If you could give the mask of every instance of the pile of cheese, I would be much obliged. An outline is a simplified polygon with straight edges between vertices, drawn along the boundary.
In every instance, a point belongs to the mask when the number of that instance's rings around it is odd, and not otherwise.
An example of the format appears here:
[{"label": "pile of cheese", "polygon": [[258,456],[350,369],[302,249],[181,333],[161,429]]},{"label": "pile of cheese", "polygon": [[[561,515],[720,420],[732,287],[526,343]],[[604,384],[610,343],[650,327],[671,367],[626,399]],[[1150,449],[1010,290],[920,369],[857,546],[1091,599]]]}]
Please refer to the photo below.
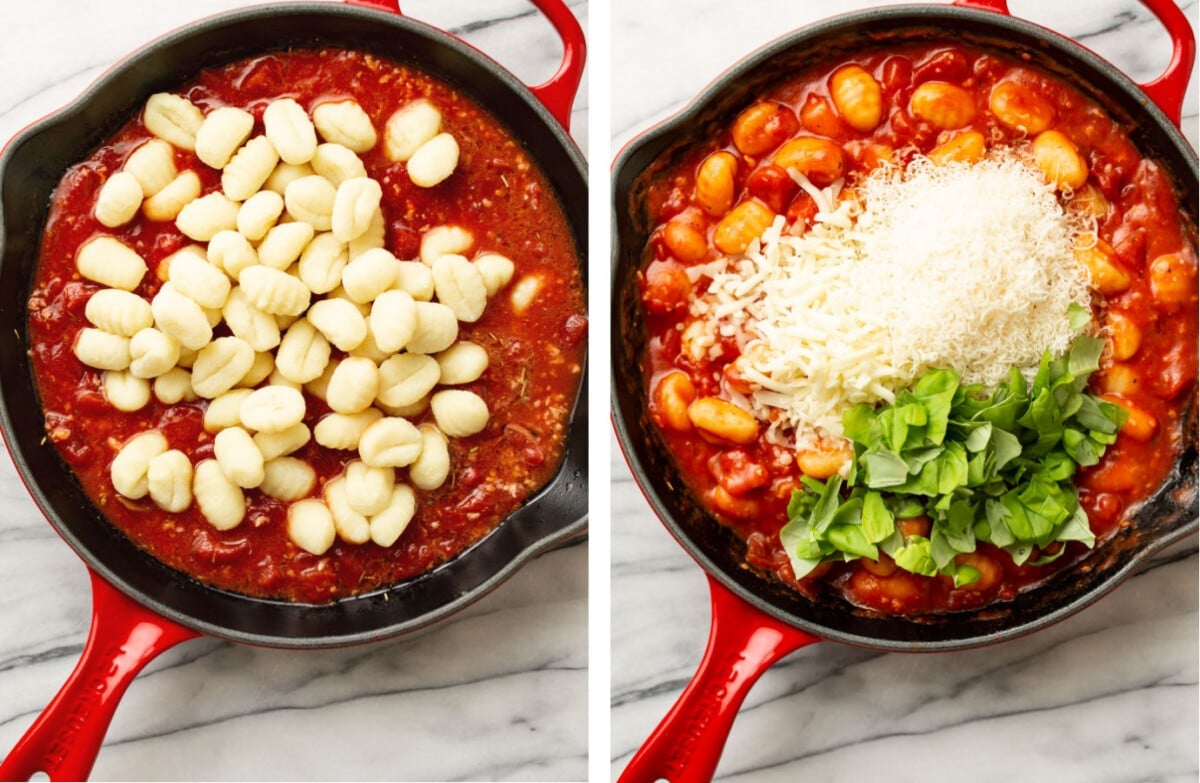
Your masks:
[{"label": "pile of cheese", "polygon": [[729,395],[769,425],[768,436],[776,442],[802,446],[820,435],[841,436],[843,412],[855,404],[887,402],[931,368],[953,368],[965,383],[996,384],[1015,366],[1032,376],[1045,349],[1063,354],[1077,333],[1067,320],[1070,303],[1089,306],[1089,273],[1073,254],[1074,245],[1088,229],[1062,208],[1052,187],[1032,164],[1015,155],[989,157],[980,162],[938,165],[919,157],[906,167],[877,168],[854,192],[840,192],[840,183],[820,191],[800,175],[796,180],[814,197],[820,209],[812,229],[798,236],[787,233],[782,216],[744,253],[692,269],[692,275],[712,278],[707,293],[693,302],[690,313],[705,325],[706,344],[716,351],[715,334],[735,337],[741,345],[738,371],[755,389],[749,396]]}]

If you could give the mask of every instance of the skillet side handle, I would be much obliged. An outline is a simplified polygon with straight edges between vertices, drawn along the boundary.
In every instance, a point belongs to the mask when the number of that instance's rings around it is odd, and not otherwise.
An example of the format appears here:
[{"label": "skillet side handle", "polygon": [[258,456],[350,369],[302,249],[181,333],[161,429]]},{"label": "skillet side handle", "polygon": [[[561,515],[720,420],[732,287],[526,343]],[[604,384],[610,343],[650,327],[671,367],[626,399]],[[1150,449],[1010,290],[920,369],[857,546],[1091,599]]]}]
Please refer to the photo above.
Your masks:
[{"label": "skillet side handle", "polygon": [[345,4],[372,8],[398,14],[402,14],[398,0],[344,0]]},{"label": "skillet side handle", "polygon": [[148,662],[167,649],[198,634],[150,612],[118,591],[90,570],[93,595],[92,625],[79,662],[58,693],[0,765],[0,781],[27,781],[40,772],[55,781],[85,780],[89,775],[120,699],[133,679]]},{"label": "skillet side handle", "polygon": [[1182,107],[1196,54],[1195,34],[1183,10],[1172,0],[1140,0],[1166,28],[1172,42],[1172,56],[1163,73],[1156,78],[1140,85],[1142,89],[1176,127],[1182,127]]},{"label": "skillet side handle", "polygon": [[652,783],[663,779],[672,783],[709,783],[714,775],[735,717],[751,688],[763,672],[782,656],[820,639],[768,616],[736,596],[710,576],[709,581],[712,600],[712,621],[707,649],[696,673],[675,704],[631,760],[619,778],[619,783]]},{"label": "skillet side handle", "polygon": [[563,45],[563,57],[558,71],[542,84],[530,87],[531,91],[565,130],[570,131],[570,117],[572,108],[582,77],[586,56],[586,45],[583,31],[578,21],[563,0],[531,0],[551,23],[561,38]]},{"label": "skillet side handle", "polygon": [[1006,15],[1012,15],[1007,4],[1007,0],[955,0],[951,4],[955,6],[990,11]]},{"label": "skillet side handle", "polygon": [[[1182,126],[1182,106],[1196,55],[1195,34],[1184,12],[1174,0],[1140,0],[1157,18],[1166,29],[1172,42],[1171,58],[1163,73],[1154,79],[1139,86],[1177,128]],[[991,11],[1011,16],[1006,0],[954,0],[954,6]]]}]

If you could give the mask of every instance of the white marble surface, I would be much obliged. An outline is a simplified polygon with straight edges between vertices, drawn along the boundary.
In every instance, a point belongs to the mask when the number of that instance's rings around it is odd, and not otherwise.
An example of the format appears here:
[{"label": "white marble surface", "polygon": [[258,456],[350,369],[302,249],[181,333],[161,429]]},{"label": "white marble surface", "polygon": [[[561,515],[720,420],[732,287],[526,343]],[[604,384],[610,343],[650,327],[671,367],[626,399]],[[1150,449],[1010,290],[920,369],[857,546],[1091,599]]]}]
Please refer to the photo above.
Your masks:
[{"label": "white marble surface", "polygon": [[[190,641],[162,655],[133,683],[119,709],[93,772],[94,779],[147,780],[581,780],[587,777],[587,604],[588,544],[581,544],[543,556],[470,609],[421,634],[378,644],[318,652],[275,651],[206,640]],[[90,603],[86,569],[35,510],[6,455],[0,458],[0,754],[9,750],[57,690],[79,657],[89,620]],[[234,0],[195,0],[191,2],[56,0],[0,4],[0,144],[32,121],[70,101],[109,65],[135,48],[190,21],[249,3]],[[556,35],[525,0],[444,3],[439,0],[409,0],[401,5],[409,16],[459,34],[528,83],[540,83],[557,69],[559,50]],[[575,138],[586,148],[587,106],[586,87],[574,107]],[[569,3],[586,26],[587,3]]]},{"label": "white marble surface", "polygon": [[[829,643],[804,648],[784,658],[758,681],[739,715],[716,775],[721,781],[968,781],[1101,782],[1198,780],[1197,550],[1194,538],[1174,548],[1098,604],[1039,634],[977,651],[931,655],[881,654]],[[612,674],[611,775],[615,778],[674,701],[699,662],[708,632],[709,608],[705,576],[654,518],[612,442],[611,670]],[[675,112],[738,58],[792,29],[836,13],[883,3],[750,0],[734,3],[717,0],[614,0],[612,7],[612,147],[614,151],[640,131]],[[1140,81],[1153,77],[1168,60],[1165,37],[1134,0],[1011,0],[1012,11],[1083,41]],[[1197,87],[1194,75],[1185,103],[1185,132],[1194,146],[1197,139]],[[1195,26],[1198,3],[1181,2]]]}]

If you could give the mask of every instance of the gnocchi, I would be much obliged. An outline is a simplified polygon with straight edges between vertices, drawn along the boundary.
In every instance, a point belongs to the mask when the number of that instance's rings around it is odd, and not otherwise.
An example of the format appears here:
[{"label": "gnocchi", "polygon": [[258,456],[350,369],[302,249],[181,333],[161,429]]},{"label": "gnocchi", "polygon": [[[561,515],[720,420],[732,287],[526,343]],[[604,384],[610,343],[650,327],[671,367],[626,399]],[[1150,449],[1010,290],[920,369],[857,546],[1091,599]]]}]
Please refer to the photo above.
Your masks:
[{"label": "gnocchi", "polygon": [[287,531],[289,539],[298,547],[314,555],[323,555],[332,545],[336,536],[336,530],[331,512],[322,501],[314,499],[304,499],[290,505],[287,514]]},{"label": "gnocchi", "polygon": [[264,478],[258,488],[267,496],[284,501],[297,501],[309,495],[316,484],[316,472],[307,462],[293,457],[281,456],[264,462]]},{"label": "gnocchi", "polygon": [[135,178],[140,186],[143,198],[153,197],[175,179],[177,172],[174,159],[174,149],[169,143],[160,139],[151,139],[137,148],[126,161],[122,170]]},{"label": "gnocchi", "polygon": [[246,501],[242,488],[227,477],[216,460],[211,458],[200,461],[195,467],[193,473],[193,496],[202,515],[213,528],[219,530],[230,530],[236,527],[243,521],[246,511]]},{"label": "gnocchi", "polygon": [[108,371],[103,374],[102,385],[104,395],[109,404],[117,410],[127,412],[137,411],[144,407],[150,401],[151,393],[149,382],[126,371]]},{"label": "gnocchi", "polygon": [[418,458],[422,445],[422,440],[419,432],[415,426],[405,419],[391,416],[386,416],[372,423],[364,430],[358,443],[358,452],[362,461],[371,467],[403,467],[411,464]]},{"label": "gnocchi", "polygon": [[358,153],[365,152],[376,145],[377,135],[370,117],[357,102],[350,100],[324,103],[315,107],[312,112],[312,117],[316,130],[326,141],[337,143]]},{"label": "gnocchi", "polygon": [[139,213],[143,199],[142,185],[134,175],[124,170],[112,175],[101,188],[97,198],[95,213],[97,220],[103,225],[110,228],[116,228],[129,222]]},{"label": "gnocchi", "polygon": [[418,99],[408,103],[393,113],[385,123],[384,147],[387,158],[395,162],[407,162],[422,145],[433,138],[441,131],[442,114],[433,103],[426,99]]},{"label": "gnocchi", "polygon": [[215,169],[222,169],[230,161],[234,154],[250,136],[254,126],[254,117],[248,112],[238,108],[226,106],[215,109],[206,116],[195,133],[195,151],[198,158],[207,165]]},{"label": "gnocchi", "polygon": [[316,130],[306,111],[298,102],[290,98],[273,100],[262,113],[266,136],[271,142],[284,162],[295,165],[306,163],[311,160],[317,145]]},{"label": "gnocchi", "polygon": [[307,319],[302,319],[289,326],[283,337],[276,354],[276,371],[285,378],[297,384],[303,384],[315,379],[321,375],[329,361],[331,350],[330,344]]},{"label": "gnocchi", "polygon": [[159,508],[170,513],[178,513],[191,505],[193,498],[193,468],[186,454],[177,449],[171,449],[152,458],[147,465],[147,487],[150,498]]},{"label": "gnocchi", "polygon": [[264,461],[261,453],[248,432],[240,427],[234,426],[223,429],[214,436],[213,449],[214,456],[223,474],[236,485],[244,489],[257,488],[264,479]]},{"label": "gnocchi", "polygon": [[437,426],[442,432],[451,437],[466,437],[476,434],[484,429],[489,421],[490,415],[486,402],[477,394],[468,390],[450,389],[437,392],[432,396],[430,404]]},{"label": "gnocchi", "polygon": [[381,547],[391,547],[407,528],[416,513],[416,496],[411,488],[403,484],[398,484],[394,487],[387,507],[369,520],[369,534],[372,541]]},{"label": "gnocchi", "polygon": [[189,151],[194,150],[196,134],[205,118],[199,108],[183,97],[168,93],[156,93],[148,99],[143,111],[142,119],[147,129],[156,136],[178,148]]},{"label": "gnocchi", "polygon": [[123,336],[131,337],[139,331],[153,325],[153,316],[149,303],[143,298],[123,289],[107,288],[96,292],[89,299],[85,307],[85,318],[100,330]]},{"label": "gnocchi", "polygon": [[111,288],[132,291],[137,288],[148,269],[146,263],[138,253],[116,238],[102,235],[88,241],[79,248],[76,257],[76,267],[83,277]]},{"label": "gnocchi", "polygon": [[187,170],[178,173],[164,186],[155,193],[146,197],[142,203],[142,212],[149,221],[164,222],[174,221],[185,206],[201,195],[201,182],[195,171]]},{"label": "gnocchi", "polygon": [[248,429],[264,433],[281,433],[301,423],[306,411],[306,403],[301,392],[291,387],[279,385],[269,385],[254,391],[242,401],[239,411],[240,422]]},{"label": "gnocchi", "polygon": [[124,497],[135,500],[145,497],[149,491],[148,472],[150,460],[166,452],[169,448],[166,438],[158,430],[151,430],[134,436],[124,443],[113,460],[110,469],[110,476],[115,490]]},{"label": "gnocchi", "polygon": [[446,180],[456,169],[460,153],[458,144],[454,137],[448,133],[441,133],[419,146],[407,163],[407,171],[410,181],[419,187],[431,188]]}]

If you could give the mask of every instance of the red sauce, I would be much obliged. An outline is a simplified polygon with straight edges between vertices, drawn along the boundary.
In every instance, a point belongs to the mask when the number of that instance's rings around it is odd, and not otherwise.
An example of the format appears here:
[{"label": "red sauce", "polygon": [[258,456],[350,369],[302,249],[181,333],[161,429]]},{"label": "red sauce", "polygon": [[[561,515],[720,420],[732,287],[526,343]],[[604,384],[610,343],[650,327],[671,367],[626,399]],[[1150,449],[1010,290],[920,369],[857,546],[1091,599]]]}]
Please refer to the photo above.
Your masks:
[{"label": "red sauce", "polygon": [[[65,174],[54,196],[42,244],[29,309],[33,363],[49,437],[99,509],[136,544],[164,562],[206,583],[241,593],[308,602],[324,602],[383,587],[428,572],[488,534],[557,471],[581,371],[586,322],[581,273],[569,225],[548,182],[517,139],[473,101],[454,88],[412,68],[358,52],[316,50],[269,54],[202,72],[195,82],[177,90],[205,112],[227,104],[253,113],[260,134],[262,111],[273,98],[292,97],[308,110],[322,101],[355,99],[372,119],[382,141],[361,156],[369,175],[382,185],[388,249],[401,259],[415,257],[421,233],[439,224],[455,224],[473,231],[476,250],[501,252],[515,262],[515,281],[530,274],[542,277],[545,293],[518,318],[505,291],[491,299],[479,322],[460,325],[459,337],[485,347],[491,364],[480,380],[463,386],[485,398],[492,416],[485,430],[471,437],[450,439],[451,476],[437,491],[417,491],[417,515],[391,548],[337,541],[323,556],[310,555],[290,542],[285,531],[287,504],[248,489],[246,518],[236,529],[220,533],[205,522],[196,505],[176,515],[158,510],[149,499],[131,502],[114,492],[108,470],[120,445],[135,434],[155,428],[195,463],[212,455],[212,436],[202,428],[206,400],[165,405],[153,400],[139,412],[121,413],[109,406],[101,390],[101,373],[81,364],[71,352],[75,336],[87,323],[83,310],[90,295],[103,287],[80,277],[74,266],[75,249],[98,233],[114,234],[144,257],[150,269],[136,293],[148,299],[159,289],[158,262],[190,241],[170,223],[153,223],[141,215],[119,230],[104,229],[92,216],[98,189],[150,135],[139,118],[126,124],[110,140]],[[410,185],[402,163],[390,163],[383,154],[382,129],[391,112],[418,96],[430,99],[443,112],[443,126],[460,144],[460,164],[450,178],[430,190]],[[311,442],[293,455],[311,463],[319,476],[312,494],[319,497],[324,481],[341,473],[357,452],[329,450]],[[205,193],[219,189],[219,172],[207,168],[190,152],[176,150],[175,165],[201,174]],[[313,427],[330,409],[308,392],[305,423]],[[410,419],[415,425],[433,418],[428,412]]]},{"label": "red sauce", "polygon": [[[719,339],[719,358],[696,360],[681,348],[681,332],[689,322],[688,302],[706,291],[707,277],[691,282],[684,270],[727,254],[714,243],[717,228],[730,207],[714,215],[697,193],[697,174],[705,160],[717,153],[731,154],[736,162],[732,207],[755,200],[800,232],[816,213],[813,201],[771,159],[787,141],[800,137],[829,139],[841,149],[847,180],[863,176],[885,158],[902,164],[970,130],[981,133],[988,147],[1018,144],[1025,135],[999,122],[989,105],[993,87],[1003,81],[1018,83],[1053,107],[1050,126],[1073,141],[1088,166],[1087,184],[1110,204],[1106,215],[1098,220],[1098,237],[1112,247],[1115,263],[1131,280],[1125,291],[1093,297],[1096,321],[1121,315],[1140,330],[1140,344],[1129,358],[1114,360],[1110,344],[1090,388],[1146,415],[1155,422],[1151,433],[1134,438],[1128,424],[1098,466],[1082,470],[1077,481],[1080,500],[1101,543],[1165,479],[1182,446],[1180,415],[1195,394],[1197,355],[1196,255],[1182,222],[1178,200],[1156,162],[1143,158],[1120,125],[1074,88],[1021,62],[958,47],[922,46],[863,54],[853,59],[881,85],[883,109],[879,124],[869,131],[856,130],[837,113],[829,79],[846,61],[799,75],[769,89],[744,110],[743,118],[759,110],[771,119],[756,123],[753,136],[735,120],[661,173],[650,184],[645,203],[653,226],[640,282],[650,338],[645,373],[651,412],[686,483],[710,512],[747,542],[747,561],[811,596],[831,587],[855,604],[888,613],[908,614],[973,608],[1010,598],[1083,554],[1083,545],[1073,544],[1067,555],[1047,566],[1015,566],[1008,555],[984,543],[979,546],[986,577],[967,589],[955,589],[946,577],[924,577],[888,568],[889,561],[869,570],[859,563],[821,567],[797,581],[777,535],[787,521],[786,506],[801,475],[793,453],[762,438],[746,445],[712,442],[690,426],[674,426],[656,394],[667,373],[685,372],[698,397],[719,396],[722,383],[737,383],[730,366],[740,353],[734,339]],[[959,129],[943,131],[912,113],[909,100],[920,83],[943,81],[968,91],[975,116]],[[1153,295],[1150,267],[1166,254],[1178,254],[1180,280],[1189,293],[1174,303]],[[682,223],[695,230],[692,246],[668,234]]]}]

